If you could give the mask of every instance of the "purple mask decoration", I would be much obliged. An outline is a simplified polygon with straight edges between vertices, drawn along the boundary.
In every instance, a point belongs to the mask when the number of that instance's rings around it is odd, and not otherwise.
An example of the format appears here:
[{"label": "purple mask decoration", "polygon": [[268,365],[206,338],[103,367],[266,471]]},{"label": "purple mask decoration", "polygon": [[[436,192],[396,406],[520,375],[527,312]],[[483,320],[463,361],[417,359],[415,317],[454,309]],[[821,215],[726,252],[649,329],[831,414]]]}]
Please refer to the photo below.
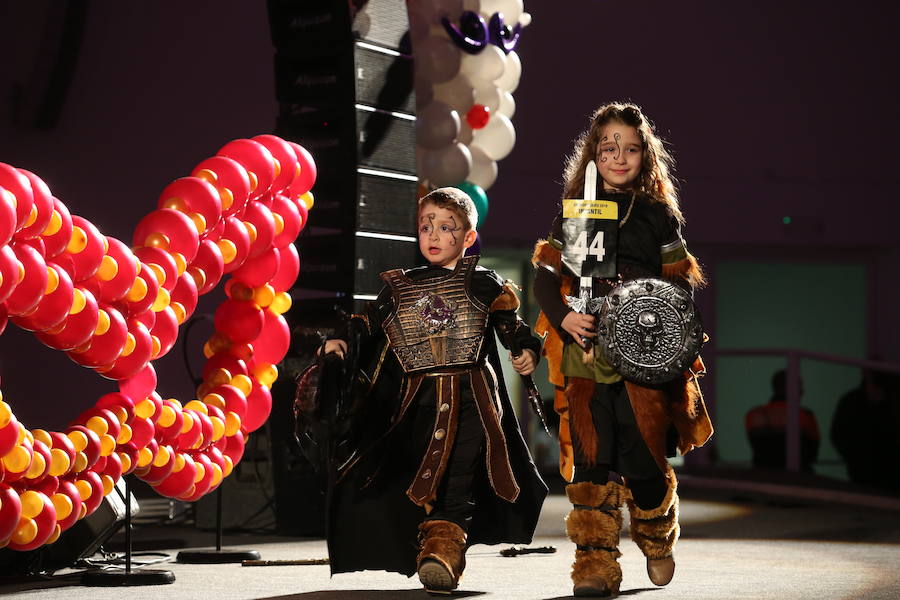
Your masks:
[{"label": "purple mask decoration", "polygon": [[522,26],[518,23],[512,28],[504,23],[504,17],[502,13],[495,13],[490,19],[488,28],[489,30],[490,42],[496,45],[507,54],[512,51],[517,47],[521,32]]},{"label": "purple mask decoration", "polygon": [[442,17],[441,22],[453,42],[462,50],[470,54],[476,54],[482,51],[490,41],[487,26],[484,20],[478,13],[471,11],[466,11],[460,16],[460,26],[453,25],[447,17]]},{"label": "purple mask decoration", "polygon": [[434,335],[452,327],[455,325],[455,315],[452,305],[445,300],[442,296],[429,292],[423,292],[419,299],[415,302],[412,308],[421,318],[423,327],[427,334]]}]

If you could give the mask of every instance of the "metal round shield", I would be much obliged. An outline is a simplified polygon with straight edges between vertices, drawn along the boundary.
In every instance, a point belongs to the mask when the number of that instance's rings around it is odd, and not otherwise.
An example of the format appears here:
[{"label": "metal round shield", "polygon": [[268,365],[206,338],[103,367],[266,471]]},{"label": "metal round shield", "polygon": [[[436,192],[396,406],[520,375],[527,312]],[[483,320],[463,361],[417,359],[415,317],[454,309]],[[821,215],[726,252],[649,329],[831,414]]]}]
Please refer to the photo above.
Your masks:
[{"label": "metal round shield", "polygon": [[625,379],[644,385],[660,384],[676,378],[689,368],[699,354],[703,341],[702,324],[689,292],[671,282],[655,278],[641,278],[622,283],[612,289],[601,307],[598,326],[599,345],[607,362]]}]

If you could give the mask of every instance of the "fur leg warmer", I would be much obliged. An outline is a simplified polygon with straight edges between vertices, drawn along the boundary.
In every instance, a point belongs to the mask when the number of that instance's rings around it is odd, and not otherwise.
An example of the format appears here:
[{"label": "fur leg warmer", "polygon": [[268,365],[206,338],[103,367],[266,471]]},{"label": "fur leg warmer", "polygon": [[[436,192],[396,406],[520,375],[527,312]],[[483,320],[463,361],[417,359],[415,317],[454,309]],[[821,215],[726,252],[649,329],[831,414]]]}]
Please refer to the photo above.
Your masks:
[{"label": "fur leg warmer", "polygon": [[675,563],[672,557],[674,546],[679,536],[677,483],[673,472],[669,467],[666,478],[669,484],[666,495],[658,507],[648,510],[640,509],[629,495],[627,499],[631,519],[630,526],[632,538],[647,558],[647,568],[651,581],[657,585],[666,585],[674,574]]},{"label": "fur leg warmer", "polygon": [[623,487],[613,481],[600,486],[589,482],[581,482],[566,486],[566,493],[573,507],[566,519],[568,538],[576,544],[575,561],[572,568],[573,596],[609,597],[617,595],[622,577],[621,568],[616,559],[621,555],[617,548],[622,521],[620,508],[624,493]]},{"label": "fur leg warmer", "polygon": [[457,587],[460,578],[465,568],[466,533],[460,526],[453,522],[441,520],[428,520],[419,525],[420,552],[417,558],[417,570],[421,582],[428,593],[449,594]]}]

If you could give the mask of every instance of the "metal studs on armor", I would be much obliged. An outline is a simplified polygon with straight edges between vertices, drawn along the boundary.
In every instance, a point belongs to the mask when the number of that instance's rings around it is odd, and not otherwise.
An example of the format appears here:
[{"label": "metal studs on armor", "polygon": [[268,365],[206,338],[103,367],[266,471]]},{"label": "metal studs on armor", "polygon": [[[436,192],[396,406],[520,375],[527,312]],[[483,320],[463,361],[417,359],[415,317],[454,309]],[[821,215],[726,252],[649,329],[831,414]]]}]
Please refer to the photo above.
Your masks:
[{"label": "metal studs on armor", "polygon": [[438,440],[442,440],[445,436],[446,435],[446,431],[442,428],[437,430],[436,430],[434,434],[434,438]]},{"label": "metal studs on armor", "polygon": [[422,475],[422,479],[430,479],[432,475],[432,473],[430,469],[427,469]]},{"label": "metal studs on armor", "polygon": [[448,403],[442,403],[439,408],[439,412],[443,413],[448,411],[450,407]]}]

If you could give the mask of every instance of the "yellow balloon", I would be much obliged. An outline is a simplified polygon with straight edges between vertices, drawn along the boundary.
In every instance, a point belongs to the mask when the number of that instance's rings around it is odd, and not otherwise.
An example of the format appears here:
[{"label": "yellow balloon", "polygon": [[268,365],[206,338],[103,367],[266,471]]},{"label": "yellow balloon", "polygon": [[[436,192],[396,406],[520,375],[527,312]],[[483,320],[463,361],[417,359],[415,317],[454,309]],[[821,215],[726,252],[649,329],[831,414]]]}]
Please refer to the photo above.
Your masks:
[{"label": "yellow balloon", "polygon": [[268,284],[264,284],[254,290],[253,301],[262,308],[268,307],[274,301],[276,294],[274,287]]},{"label": "yellow balloon", "polygon": [[1,399],[0,400],[0,429],[1,429],[7,426],[11,420],[12,415],[12,411],[8,404]]},{"label": "yellow balloon", "polygon": [[47,267],[48,282],[45,291],[45,295],[51,294],[57,289],[59,282],[59,276],[55,269],[51,267]]},{"label": "yellow balloon", "polygon": [[103,281],[110,281],[115,278],[118,272],[118,263],[111,255],[104,255],[102,259],[101,264],[97,272],[98,277]]},{"label": "yellow balloon", "polygon": [[67,434],[67,436],[73,444],[77,452],[83,451],[87,446],[89,440],[87,436],[81,431],[77,430],[73,430]]},{"label": "yellow balloon", "polygon": [[237,252],[236,245],[230,240],[223,238],[218,241],[217,243],[222,254],[224,263],[227,264],[231,263],[236,258]]},{"label": "yellow balloon", "polygon": [[273,216],[275,227],[275,234],[277,235],[281,234],[284,228],[284,221],[283,217],[279,214],[273,212]]},{"label": "yellow balloon", "polygon": [[45,542],[45,544],[51,544],[57,541],[61,533],[61,526],[57,523],[54,527],[54,531],[49,538]]},{"label": "yellow balloon", "polygon": [[207,229],[207,224],[205,219],[202,214],[198,213],[192,213],[188,215],[193,222],[198,234],[202,235]]},{"label": "yellow balloon", "polygon": [[56,510],[57,516],[57,520],[62,520],[68,517],[71,513],[74,506],[72,500],[67,495],[60,493],[55,493],[50,498]]},{"label": "yellow balloon", "polygon": [[145,297],[148,291],[148,287],[146,281],[142,278],[136,276],[134,282],[125,297],[129,302],[139,302]]},{"label": "yellow balloon", "polygon": [[51,451],[51,461],[49,475],[57,477],[66,474],[72,465],[68,454],[59,448],[53,448]]},{"label": "yellow balloon", "polygon": [[202,463],[196,461],[195,465],[196,469],[195,479],[194,477],[194,483],[200,482],[205,476],[205,468]]},{"label": "yellow balloon", "polygon": [[38,532],[38,526],[34,520],[23,516],[20,519],[19,524],[14,531],[11,538],[11,541],[17,544],[22,545],[27,544],[34,540]]},{"label": "yellow balloon", "polygon": [[52,236],[59,232],[61,228],[63,222],[60,214],[57,210],[54,210],[50,221],[47,226],[41,234],[43,236]]},{"label": "yellow balloon", "polygon": [[109,429],[109,425],[107,421],[103,418],[99,416],[94,416],[89,418],[86,424],[87,428],[94,432],[99,436],[106,434]]},{"label": "yellow balloon", "polygon": [[89,499],[93,493],[93,489],[91,485],[87,480],[80,479],[75,481],[75,485],[78,490],[80,497],[83,502]]},{"label": "yellow balloon", "polygon": [[86,248],[88,241],[87,235],[83,229],[77,226],[73,226],[72,234],[66,248],[66,252],[73,254],[78,254]]},{"label": "yellow balloon", "polygon": [[153,460],[153,465],[157,467],[162,467],[169,463],[171,459],[172,455],[169,448],[166,446],[160,446],[156,456]]},{"label": "yellow balloon", "polygon": [[206,281],[206,273],[201,268],[197,267],[192,267],[187,270],[193,279],[197,288],[201,288],[205,285]]},{"label": "yellow balloon", "polygon": [[71,470],[76,473],[82,472],[87,466],[88,460],[84,452],[78,452]]},{"label": "yellow balloon", "polygon": [[274,313],[279,315],[285,313],[291,308],[292,302],[291,296],[286,292],[278,292],[268,308]]},{"label": "yellow balloon", "polygon": [[240,428],[241,424],[241,420],[239,416],[231,410],[226,413],[225,432],[228,437],[234,436]]},{"label": "yellow balloon", "polygon": [[146,266],[150,268],[160,286],[164,284],[166,280],[166,276],[165,271],[161,266],[155,263],[146,263]]},{"label": "yellow balloon", "polygon": [[225,433],[225,423],[219,418],[214,416],[210,418],[213,424],[213,428],[212,441],[218,441]]},{"label": "yellow balloon", "polygon": [[303,202],[307,209],[308,210],[312,208],[314,204],[314,197],[312,191],[308,191],[301,195],[298,199]]},{"label": "yellow balloon", "polygon": [[156,410],[156,406],[150,398],[145,398],[136,405],[135,410],[136,415],[142,418],[150,418],[155,414]]},{"label": "yellow balloon", "polygon": [[130,457],[131,456],[123,452],[124,453],[119,453],[120,460],[122,464],[122,469],[125,474],[130,471],[132,466],[132,462]]},{"label": "yellow balloon", "polygon": [[46,430],[40,429],[35,429],[30,431],[34,439],[41,442],[49,448],[53,446],[52,440],[49,434]]},{"label": "yellow balloon", "polygon": [[177,270],[178,276],[182,275],[185,271],[187,267],[187,262],[185,256],[180,253],[176,252],[171,252],[170,254],[175,261]]},{"label": "yellow balloon", "polygon": [[114,451],[116,444],[115,439],[109,435],[105,434],[100,436],[101,440],[101,456],[108,456]]},{"label": "yellow balloon", "polygon": [[250,239],[251,243],[255,242],[256,238],[257,238],[258,234],[256,226],[252,223],[248,221],[243,221],[242,223],[244,226]]},{"label": "yellow balloon", "polygon": [[72,305],[68,314],[75,315],[81,312],[84,308],[86,304],[86,299],[83,293],[79,288],[75,288],[73,291]]},{"label": "yellow balloon", "polygon": [[178,197],[173,197],[165,200],[162,204],[161,208],[167,208],[182,212],[187,211],[187,205],[185,201]]},{"label": "yellow balloon", "polygon": [[193,428],[194,424],[194,420],[192,416],[188,413],[183,413],[183,424],[181,429],[181,433],[187,433]]},{"label": "yellow balloon", "polygon": [[108,495],[112,490],[115,486],[115,482],[112,477],[106,474],[101,474],[101,479],[103,490],[104,496]]},{"label": "yellow balloon", "polygon": [[193,410],[204,413],[204,414],[208,414],[208,409],[206,405],[198,400],[192,400],[183,407],[186,409]]},{"label": "yellow balloon", "polygon": [[176,420],[177,415],[175,410],[168,404],[164,404],[162,407],[159,419],[158,418],[157,424],[163,428],[170,427]]},{"label": "yellow balloon", "polygon": [[29,489],[20,495],[21,507],[22,505],[21,513],[22,517],[32,519],[41,513],[44,509],[43,494]]},{"label": "yellow balloon", "polygon": [[184,467],[186,463],[186,457],[181,453],[175,453],[175,463],[174,467],[173,472],[180,472]]},{"label": "yellow balloon", "polygon": [[230,384],[238,389],[246,395],[249,395],[252,390],[252,381],[249,376],[242,374],[238,374],[232,378]]},{"label": "yellow balloon", "polygon": [[275,365],[263,363],[257,366],[254,370],[254,375],[259,382],[267,387],[271,387],[272,383],[278,378],[278,371]]},{"label": "yellow balloon", "polygon": [[32,204],[32,208],[29,214],[29,216],[25,224],[26,227],[30,226],[36,221],[38,214],[37,206]]},{"label": "yellow balloon", "polygon": [[115,415],[120,424],[124,424],[128,419],[128,412],[124,407],[119,405],[120,406],[115,406],[110,409]]},{"label": "yellow balloon", "polygon": [[213,475],[211,479],[211,487],[215,487],[219,485],[223,478],[223,472],[221,467],[217,464],[213,464]]},{"label": "yellow balloon", "polygon": [[152,312],[159,312],[163,310],[170,305],[171,300],[170,293],[163,286],[158,288],[157,296],[151,308]]},{"label": "yellow balloon", "polygon": [[226,404],[224,399],[221,395],[214,393],[208,393],[203,398],[203,402],[209,405],[215,406],[220,409],[224,409]]},{"label": "yellow balloon", "polygon": [[219,193],[223,210],[227,210],[233,205],[234,199],[233,194],[229,188],[223,187],[218,189]]},{"label": "yellow balloon", "polygon": [[137,466],[141,468],[148,466],[152,462],[154,458],[152,450],[148,447],[144,447],[139,451],[138,455],[138,459]]},{"label": "yellow balloon", "polygon": [[145,238],[144,243],[145,246],[160,248],[164,250],[168,249],[170,242],[169,238],[164,234],[157,232],[149,235]]},{"label": "yellow balloon", "polygon": [[223,471],[223,477],[230,475],[233,469],[233,462],[231,458],[225,455],[224,459],[225,467]]},{"label": "yellow balloon", "polygon": [[230,383],[232,376],[228,370],[223,368],[218,368],[211,372],[207,380],[210,385],[215,386],[224,385]]},{"label": "yellow balloon", "polygon": [[28,469],[31,464],[32,458],[32,452],[21,445],[17,445],[7,454],[1,460],[6,469],[14,473],[22,473]]},{"label": "yellow balloon", "polygon": [[97,336],[103,335],[109,330],[111,323],[109,315],[105,310],[99,308],[98,313],[98,323],[93,334]]},{"label": "yellow balloon", "polygon": [[26,472],[25,477],[29,479],[33,479],[38,477],[44,473],[47,466],[46,461],[43,455],[37,452],[32,455],[32,460],[30,465]]},{"label": "yellow balloon", "polygon": [[122,424],[119,435],[117,439],[117,444],[124,444],[128,443],[131,439],[133,433],[131,427],[127,424]]}]

